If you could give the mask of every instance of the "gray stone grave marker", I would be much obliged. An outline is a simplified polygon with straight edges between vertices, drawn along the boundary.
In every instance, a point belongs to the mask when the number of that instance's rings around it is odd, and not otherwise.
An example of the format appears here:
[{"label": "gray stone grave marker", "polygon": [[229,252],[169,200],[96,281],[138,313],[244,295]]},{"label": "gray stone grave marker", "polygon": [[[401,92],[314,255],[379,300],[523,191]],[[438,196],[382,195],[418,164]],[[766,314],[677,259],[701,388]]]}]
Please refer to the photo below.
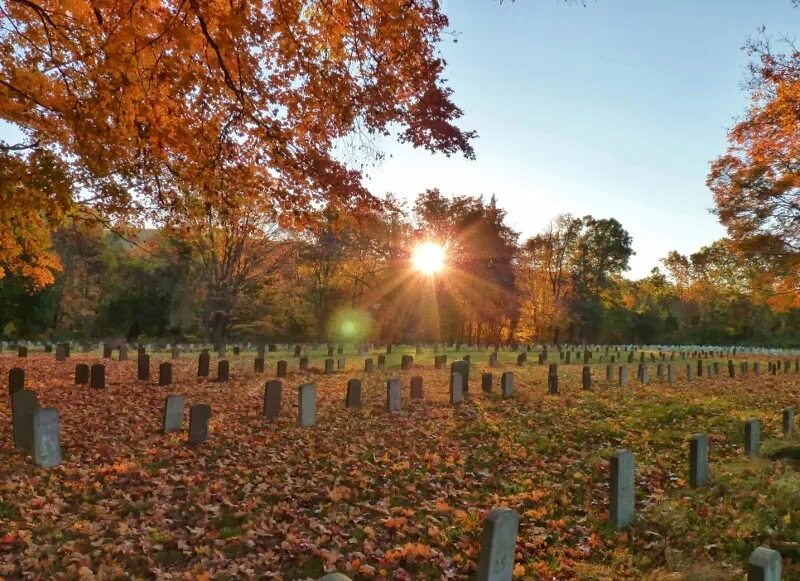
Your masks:
[{"label": "gray stone grave marker", "polygon": [[217,382],[225,382],[229,381],[230,373],[230,368],[228,360],[219,360],[218,365]]},{"label": "gray stone grave marker", "polygon": [[484,523],[481,539],[481,544],[477,576],[477,581],[508,581],[512,579],[515,565],[515,555],[517,543],[517,535],[519,523],[519,513],[506,508],[495,508],[487,517]]},{"label": "gray stone grave marker", "polygon": [[203,350],[199,356],[198,361],[198,377],[208,377],[210,372],[210,355],[207,350]]},{"label": "gray stone grave marker", "polygon": [[503,398],[509,398],[513,396],[514,389],[513,382],[514,377],[512,372],[506,370],[501,376],[501,392]]},{"label": "gray stone grave marker", "polygon": [[493,385],[493,373],[482,373],[482,391],[485,393],[492,393]]},{"label": "gray stone grave marker", "polygon": [[256,357],[254,360],[254,373],[264,373],[264,359],[260,357]]},{"label": "gray stone grave marker", "polygon": [[105,365],[97,363],[99,364],[93,364],[90,369],[90,387],[93,389],[105,389]]},{"label": "gray stone grave marker", "polygon": [[61,462],[60,429],[60,422],[58,410],[54,408],[41,408],[34,411],[32,415],[32,455],[36,465],[47,468],[58,466]]},{"label": "gray stone grave marker", "polygon": [[463,399],[463,376],[457,372],[452,372],[450,380],[450,403],[454,405],[462,403]]},{"label": "gray stone grave marker", "polygon": [[316,421],[316,385],[308,383],[300,386],[298,394],[298,422],[300,427],[311,427],[315,425]]},{"label": "gray stone grave marker", "polygon": [[780,552],[763,547],[757,547],[751,554],[748,560],[747,567],[747,581],[780,581],[782,577],[782,560]]},{"label": "gray stone grave marker", "polygon": [[611,525],[618,529],[626,528],[633,522],[634,516],[634,461],[633,454],[627,450],[616,450],[611,458],[610,491],[610,505],[609,518]]},{"label": "gray stone grave marker", "polygon": [[753,418],[745,420],[745,433],[744,444],[745,454],[749,457],[757,457],[760,453],[760,446],[761,432],[760,420]]},{"label": "gray stone grave marker", "polygon": [[709,477],[709,440],[707,434],[694,434],[690,441],[690,464],[689,483],[691,487],[696,488],[704,486],[707,484]]},{"label": "gray stone grave marker", "polygon": [[411,399],[423,399],[423,378],[420,376],[415,376],[411,378],[410,389],[410,393]]},{"label": "gray stone grave marker", "polygon": [[794,431],[795,417],[795,409],[792,407],[788,407],[783,409],[782,418],[783,436],[788,438],[792,436]]},{"label": "gray stone grave marker", "polygon": [[399,411],[401,407],[401,383],[399,379],[395,378],[387,379],[387,411],[391,413],[394,412]]},{"label": "gray stone grave marker", "polygon": [[89,365],[84,363],[76,364],[74,380],[75,378],[75,385],[85,385],[89,383],[89,376],[90,374]]},{"label": "gray stone grave marker", "polygon": [[185,397],[182,395],[168,395],[165,400],[162,423],[162,432],[167,433],[181,431],[184,413],[185,403]]},{"label": "gray stone grave marker", "polygon": [[15,448],[22,450],[29,455],[33,455],[33,414],[39,407],[38,401],[36,393],[30,390],[25,389],[14,392],[11,396],[12,434]]},{"label": "gray stone grave marker", "polygon": [[271,380],[266,382],[263,401],[262,413],[265,418],[274,419],[278,417],[280,413],[282,394],[282,382],[278,380]]},{"label": "gray stone grave marker", "polygon": [[352,408],[361,407],[362,401],[362,383],[360,379],[352,378],[347,382],[346,401],[346,408]]},{"label": "gray stone grave marker", "polygon": [[209,424],[212,414],[210,406],[204,403],[198,403],[190,407],[190,414],[188,440],[190,444],[202,443],[208,440],[209,434]]},{"label": "gray stone grave marker", "polygon": [[584,390],[591,390],[592,386],[592,378],[590,366],[584,365],[582,372],[582,386]]},{"label": "gray stone grave marker", "polygon": [[159,375],[158,386],[166,386],[171,385],[172,381],[172,364],[168,362],[162,362],[159,366]]},{"label": "gray stone grave marker", "polygon": [[276,376],[279,378],[286,378],[288,375],[288,362],[284,360],[278,360],[276,368]]}]

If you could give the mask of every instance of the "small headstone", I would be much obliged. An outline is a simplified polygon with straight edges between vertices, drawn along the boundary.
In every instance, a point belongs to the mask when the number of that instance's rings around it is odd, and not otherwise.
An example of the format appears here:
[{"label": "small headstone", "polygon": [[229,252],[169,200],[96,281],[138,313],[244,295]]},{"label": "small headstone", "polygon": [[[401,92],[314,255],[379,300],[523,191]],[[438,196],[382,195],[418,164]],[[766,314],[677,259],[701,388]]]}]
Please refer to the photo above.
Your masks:
[{"label": "small headstone", "polygon": [[399,411],[401,407],[401,383],[399,379],[394,378],[387,380],[387,411],[391,413],[394,412]]},{"label": "small headstone", "polygon": [[15,448],[22,450],[29,455],[33,455],[33,414],[39,407],[38,401],[36,393],[30,390],[25,389],[14,392],[11,397],[12,434]]},{"label": "small headstone", "polygon": [[230,368],[228,360],[220,360],[218,363],[218,367],[217,382],[227,382],[229,379],[229,374]]},{"label": "small headstone", "polygon": [[234,346],[233,350],[233,354],[234,356],[238,356],[241,354],[241,350],[240,346],[236,345],[238,346]]},{"label": "small headstone", "polygon": [[690,466],[689,483],[691,487],[696,488],[704,486],[707,484],[709,477],[709,440],[707,434],[696,434],[692,436],[690,443]]},{"label": "small headstone", "polygon": [[462,377],[461,388],[463,394],[468,393],[469,376],[470,366],[469,362],[464,360],[456,360],[451,363],[451,373],[459,373]]},{"label": "small headstone", "polygon": [[779,552],[763,547],[757,547],[751,554],[748,560],[747,569],[747,581],[780,581],[782,577],[782,558]]},{"label": "small headstone", "polygon": [[527,353],[520,353],[517,357],[517,366],[521,367],[525,365],[527,359],[526,354]]},{"label": "small headstone", "polygon": [[493,377],[492,373],[482,373],[482,391],[485,393],[491,393],[493,388]]},{"label": "small headstone", "polygon": [[590,366],[584,365],[582,372],[582,386],[584,390],[591,390],[592,384],[592,379]]},{"label": "small headstone", "polygon": [[784,408],[783,413],[782,424],[784,437],[792,437],[794,431],[795,417],[795,409],[791,407],[786,407],[788,408]]},{"label": "small headstone", "polygon": [[278,360],[276,368],[276,376],[279,378],[286,378],[288,375],[288,362],[284,360]]},{"label": "small headstone", "polygon": [[485,520],[481,537],[481,543],[478,569],[476,581],[508,581],[512,579],[515,566],[515,556],[517,544],[517,535],[519,523],[519,513],[506,508],[497,508],[492,510]]},{"label": "small headstone", "polygon": [[254,359],[254,373],[264,373],[264,359],[260,357],[258,357]]},{"label": "small headstone", "polygon": [[513,386],[513,381],[514,377],[512,372],[506,370],[501,376],[501,392],[503,398],[509,398],[513,396],[514,387]]},{"label": "small headstone", "polygon": [[28,348],[25,346],[19,346],[18,349],[18,357],[21,358],[27,358],[28,356]]},{"label": "small headstone", "polygon": [[105,389],[105,366],[102,364],[93,364],[90,369],[90,387],[93,389]]},{"label": "small headstone", "polygon": [[618,382],[620,387],[625,387],[627,384],[627,365],[620,365],[618,375]]},{"label": "small headstone", "polygon": [[367,373],[372,373],[374,368],[373,359],[371,358],[366,358],[364,362],[364,372]]},{"label": "small headstone", "polygon": [[305,384],[300,386],[298,394],[298,422],[300,427],[311,427],[315,425],[316,421],[316,386],[313,384]]},{"label": "small headstone", "polygon": [[331,358],[327,358],[324,362],[324,373],[326,374],[330,374],[334,373],[334,360]]},{"label": "small headstone", "polygon": [[212,414],[210,406],[204,403],[198,403],[190,407],[190,414],[188,440],[190,444],[202,443],[208,440],[209,432],[209,424]]},{"label": "small headstone", "polygon": [[103,344],[103,358],[106,359],[111,358],[112,354],[112,346],[108,344]]},{"label": "small headstone", "polygon": [[377,360],[377,365],[379,369],[383,369],[385,367],[386,359],[385,355],[381,354],[379,354]]},{"label": "small headstone", "polygon": [[299,370],[302,371],[307,371],[308,369],[309,362],[307,357],[301,357],[299,361]]},{"label": "small headstone", "polygon": [[76,364],[75,373],[75,385],[85,385],[89,383],[89,365],[84,363]]},{"label": "small headstone", "polygon": [[548,371],[548,395],[558,395],[559,391],[558,367],[557,363],[550,363]]},{"label": "small headstone", "polygon": [[617,450],[612,457],[610,467],[610,503],[609,520],[612,526],[618,529],[626,528],[633,522],[634,516],[634,463],[633,454],[626,450]]},{"label": "small headstone", "polygon": [[127,345],[123,344],[122,343],[119,347],[119,351],[118,358],[119,361],[127,361],[128,359],[128,349]]},{"label": "small headstone", "polygon": [[423,399],[424,396],[423,391],[423,378],[420,376],[415,376],[411,378],[410,389],[410,396],[412,400],[419,399]]},{"label": "small headstone", "polygon": [[60,429],[60,423],[58,410],[54,408],[41,408],[35,410],[32,415],[32,455],[36,465],[47,468],[58,466],[61,462]]},{"label": "small headstone", "polygon": [[614,371],[614,364],[610,364],[606,366],[606,381],[610,383],[613,379]]},{"label": "small headstone", "polygon": [[150,375],[150,356],[146,354],[140,354],[137,359],[137,379],[140,381],[149,381]]},{"label": "small headstone", "polygon": [[352,378],[347,382],[346,401],[346,407],[348,408],[361,407],[362,400],[361,395],[362,389],[362,381],[356,378]]},{"label": "small headstone", "polygon": [[57,361],[61,362],[66,360],[66,349],[64,345],[57,345],[55,357],[56,361]]},{"label": "small headstone", "polygon": [[676,368],[674,363],[669,363],[667,367],[667,371],[668,383],[673,385],[676,381]]},{"label": "small headstone", "polygon": [[410,355],[403,355],[401,358],[401,370],[410,370],[413,365],[413,357]]},{"label": "small headstone", "polygon": [[760,421],[757,419],[751,418],[745,421],[745,439],[744,444],[745,454],[749,457],[754,457],[760,455]]},{"label": "small headstone", "polygon": [[159,366],[159,377],[158,386],[166,386],[171,385],[172,381],[172,364],[169,362],[162,362]]},{"label": "small headstone", "polygon": [[9,395],[12,395],[16,392],[23,390],[25,387],[25,370],[22,368],[15,368],[10,369],[8,373],[8,379]]},{"label": "small headstone", "polygon": [[450,403],[454,405],[462,403],[463,399],[463,392],[462,388],[463,384],[463,376],[457,372],[452,372],[450,380]]},{"label": "small headstone", "polygon": [[165,398],[165,401],[162,424],[162,432],[167,433],[181,431],[184,413],[185,399],[184,395],[170,395]]},{"label": "small headstone", "polygon": [[210,355],[207,350],[203,350],[199,356],[198,361],[198,377],[208,377],[210,372]]},{"label": "small headstone", "polygon": [[263,402],[262,414],[265,418],[274,419],[278,417],[280,413],[282,394],[282,382],[277,380],[266,381]]}]

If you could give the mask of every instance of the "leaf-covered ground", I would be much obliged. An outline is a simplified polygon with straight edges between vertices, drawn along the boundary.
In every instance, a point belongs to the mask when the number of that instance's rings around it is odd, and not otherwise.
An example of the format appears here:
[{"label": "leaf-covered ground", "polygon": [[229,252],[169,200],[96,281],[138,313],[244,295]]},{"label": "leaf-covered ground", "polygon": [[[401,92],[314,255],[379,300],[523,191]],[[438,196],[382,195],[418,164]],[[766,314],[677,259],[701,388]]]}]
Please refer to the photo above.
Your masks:
[{"label": "leaf-covered ground", "polygon": [[[491,508],[504,505],[521,513],[515,575],[530,579],[581,578],[740,579],[748,554],[762,542],[782,552],[786,577],[800,578],[800,474],[792,461],[766,459],[770,452],[791,444],[781,436],[781,408],[797,405],[800,374],[702,378],[687,384],[683,364],[675,386],[655,378],[655,364],[650,365],[651,385],[640,385],[631,364],[628,388],[605,383],[605,365],[593,365],[594,391],[581,390],[581,365],[560,366],[561,395],[547,396],[546,368],[534,363],[516,368],[516,353],[502,352],[492,396],[480,392],[480,374],[488,369],[488,352],[473,352],[469,399],[457,408],[448,403],[448,371],[433,369],[433,352],[417,356],[414,370],[398,371],[401,351],[396,349],[385,369],[365,376],[362,358],[348,352],[347,369],[326,377],[318,372],[325,354],[312,352],[310,373],[297,372],[297,360],[285,352],[269,355],[266,375],[252,374],[254,352],[230,357],[233,380],[224,384],[196,378],[197,354],[185,355],[177,362],[172,387],[157,388],[157,363],[169,355],[152,354],[153,379],[147,384],[136,381],[135,351],[128,362],[107,361],[107,389],[100,391],[72,384],[75,363],[100,361],[99,354],[76,355],[62,364],[39,352],[21,360],[7,353],[0,357],[3,384],[11,366],[22,365],[41,405],[60,409],[64,462],[59,468],[44,470],[13,448],[9,399],[0,404],[0,578],[247,578],[306,579],[337,569],[355,579],[467,578],[475,572],[482,520]],[[629,531],[616,532],[607,526],[609,457],[622,446],[635,453],[638,520]],[[190,448],[185,433],[160,434],[163,399],[169,393],[186,393],[188,405],[205,401],[213,408],[210,442]],[[688,439],[700,431],[711,437],[712,484],[700,491],[688,488]],[[282,415],[276,422],[260,418],[264,382],[274,376],[277,358],[290,360],[290,376],[284,383]],[[311,381],[318,387],[318,426],[308,429],[297,428],[297,387]],[[760,417],[765,441],[762,459],[745,459],[742,452],[743,420]],[[385,410],[387,377],[403,378],[403,410],[390,416]],[[344,409],[346,382],[349,377],[364,377],[364,408]],[[515,398],[499,398],[499,375],[505,367],[515,373]],[[424,377],[425,401],[410,401],[409,384],[413,374]]]}]

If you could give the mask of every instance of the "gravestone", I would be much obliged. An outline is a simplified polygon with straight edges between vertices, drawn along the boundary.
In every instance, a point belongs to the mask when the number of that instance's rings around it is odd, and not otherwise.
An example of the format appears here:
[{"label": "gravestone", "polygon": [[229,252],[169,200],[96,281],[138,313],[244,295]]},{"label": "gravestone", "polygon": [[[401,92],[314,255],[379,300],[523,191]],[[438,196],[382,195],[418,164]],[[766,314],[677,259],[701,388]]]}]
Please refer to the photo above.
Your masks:
[{"label": "gravestone", "polygon": [[276,368],[276,376],[279,378],[286,378],[288,375],[288,362],[284,360],[278,360]]},{"label": "gravestone", "polygon": [[33,414],[39,408],[38,399],[36,393],[30,390],[23,389],[15,392],[11,395],[12,434],[15,448],[22,450],[29,455],[33,455]]},{"label": "gravestone", "polygon": [[506,370],[501,376],[501,392],[503,398],[509,398],[513,396],[513,373]]},{"label": "gravestone", "polygon": [[128,359],[128,349],[127,345],[123,344],[119,346],[118,361],[127,361]]},{"label": "gravestone", "polygon": [[521,367],[524,366],[527,360],[527,354],[525,353],[520,353],[517,357],[517,366]]},{"label": "gravestone", "polygon": [[141,381],[149,381],[150,375],[150,356],[146,354],[140,354],[137,359],[137,379]]},{"label": "gravestone", "polygon": [[21,358],[27,358],[28,356],[28,348],[25,346],[19,346],[18,349],[18,357]]},{"label": "gravestone", "polygon": [[490,354],[489,359],[489,366],[495,368],[493,367],[497,367],[498,361],[498,353],[494,352]]},{"label": "gravestone", "polygon": [[264,373],[265,363],[264,364],[264,359],[260,357],[258,357],[254,359],[254,373]]},{"label": "gravestone", "polygon": [[170,395],[165,398],[162,423],[162,432],[167,433],[181,431],[184,413],[185,399],[184,395]]},{"label": "gravestone", "polygon": [[333,374],[334,372],[334,360],[331,358],[327,358],[324,362],[324,373],[327,374]]},{"label": "gravestone", "polygon": [[346,401],[346,407],[348,408],[361,407],[362,399],[361,395],[362,391],[362,381],[356,378],[352,378],[347,382]]},{"label": "gravestone", "polygon": [[168,362],[162,362],[159,366],[159,376],[158,385],[162,387],[165,386],[171,385],[172,381],[172,364]]},{"label": "gravestone", "polygon": [[36,465],[47,468],[58,466],[61,462],[60,431],[60,422],[58,410],[54,408],[41,408],[35,410],[32,415],[32,455]]},{"label": "gravestone", "polygon": [[377,360],[377,365],[379,369],[383,369],[384,368],[386,363],[386,359],[385,355],[381,354],[379,354]]},{"label": "gravestone", "polygon": [[457,373],[461,375],[462,379],[461,386],[462,394],[468,393],[469,389],[469,375],[470,365],[468,361],[462,360],[456,360],[451,363],[451,373]]},{"label": "gravestone", "polygon": [[302,371],[307,371],[308,369],[309,362],[307,357],[301,357],[299,361],[299,370]]},{"label": "gravestone", "polygon": [[334,352],[334,348],[332,345],[328,345],[327,352],[327,357],[330,358],[333,356]]},{"label": "gravestone", "polygon": [[450,403],[454,405],[462,403],[463,399],[463,376],[457,372],[452,372],[450,379]]},{"label": "gravestone", "polygon": [[174,360],[179,360],[180,356],[180,350],[177,346],[173,346],[171,350],[171,359]]},{"label": "gravestone", "polygon": [[697,360],[697,377],[699,378],[703,376],[703,364],[701,360]]},{"label": "gravestone", "polygon": [[647,385],[649,382],[648,372],[649,373],[647,365],[643,364],[640,364],[639,373],[639,379],[643,385]]},{"label": "gravestone", "polygon": [[662,378],[663,380],[664,364],[662,363],[658,363],[656,369],[657,379],[661,380]]},{"label": "gravestone", "polygon": [[298,423],[300,427],[311,427],[315,425],[316,421],[316,386],[313,384],[305,384],[300,386],[298,393]]},{"label": "gravestone", "polygon": [[558,367],[556,363],[550,363],[548,371],[548,395],[557,395],[559,392],[559,388]]},{"label": "gravestone", "polygon": [[753,418],[745,420],[745,426],[744,448],[746,456],[751,457],[757,457],[760,453],[760,420]]},{"label": "gravestone", "polygon": [[102,357],[106,359],[111,358],[112,354],[112,349],[111,345],[107,344],[103,344],[103,353]]},{"label": "gravestone", "polygon": [[618,375],[618,382],[620,387],[625,387],[627,384],[627,366],[623,365],[620,365]]},{"label": "gravestone", "polygon": [[676,381],[676,368],[674,363],[669,363],[667,367],[667,371],[668,381],[669,384],[674,384]]},{"label": "gravestone", "polygon": [[627,450],[616,450],[611,458],[610,471],[610,501],[609,520],[611,525],[618,529],[626,528],[633,522],[634,516],[634,463],[633,454]]},{"label": "gravestone", "polygon": [[55,357],[56,361],[57,361],[61,362],[66,360],[66,349],[64,345],[58,345],[56,349]]},{"label": "gravestone", "polygon": [[610,364],[606,366],[606,381],[610,383],[611,381],[612,383],[614,372],[613,374],[614,368],[614,364]]},{"label": "gravestone", "polygon": [[493,377],[492,373],[482,373],[482,391],[485,393],[492,393],[493,385]]},{"label": "gravestone", "polygon": [[25,369],[16,367],[10,369],[8,373],[8,379],[9,395],[12,395],[16,392],[23,390],[25,387]]},{"label": "gravestone", "polygon": [[728,369],[729,377],[731,378],[735,378],[736,373],[735,372],[735,366],[733,361],[729,359],[728,364]]},{"label": "gravestone", "polygon": [[344,357],[341,357],[337,359],[337,369],[340,370],[344,370],[346,366],[346,361]]},{"label": "gravestone", "polygon": [[410,355],[403,355],[401,358],[401,370],[410,370],[413,365],[413,357]]},{"label": "gravestone", "polygon": [[90,387],[93,389],[105,389],[105,365],[97,363],[99,364],[93,364],[90,369]]},{"label": "gravestone", "polygon": [[748,560],[747,569],[747,581],[780,581],[782,578],[782,558],[779,552],[763,547],[757,547],[751,554]]},{"label": "gravestone", "polygon": [[266,381],[263,402],[262,414],[265,418],[274,419],[278,417],[280,413],[282,394],[282,382],[277,380]]},{"label": "gravestone", "polygon": [[690,464],[689,483],[691,487],[696,488],[704,486],[707,484],[709,477],[709,440],[707,434],[694,434],[690,441]]},{"label": "gravestone", "polygon": [[75,385],[85,385],[89,383],[89,365],[84,363],[76,364],[75,373]]},{"label": "gravestone", "polygon": [[233,355],[236,356],[240,356],[241,352],[241,348],[237,345],[238,346],[234,346],[233,351]]},{"label": "gravestone", "polygon": [[420,376],[415,376],[411,378],[410,389],[410,396],[412,400],[417,399],[423,399],[424,396],[423,391],[423,378]]},{"label": "gravestone", "polygon": [[795,417],[795,409],[791,407],[788,407],[783,409],[782,419],[783,435],[788,438],[792,436],[794,431]]},{"label": "gravestone", "polygon": [[226,360],[219,360],[218,365],[217,382],[225,382],[229,381],[230,369],[229,362]]},{"label": "gravestone", "polygon": [[590,366],[584,365],[582,372],[582,386],[584,390],[591,390],[592,384],[592,379]]},{"label": "gravestone", "polygon": [[694,367],[689,363],[686,364],[687,376],[687,382],[692,382],[694,379]]},{"label": "gravestone", "polygon": [[208,377],[210,372],[210,355],[207,350],[203,350],[199,356],[198,361],[198,371],[197,373],[198,377]]},{"label": "gravestone", "polygon": [[364,372],[367,373],[372,373],[374,368],[373,358],[366,358],[364,362]]},{"label": "gravestone", "polygon": [[509,581],[513,577],[519,520],[519,513],[506,508],[496,508],[490,512],[484,522],[481,538],[481,544],[476,581]]},{"label": "gravestone", "polygon": [[387,411],[391,413],[394,412],[399,411],[401,406],[401,383],[399,379],[393,378],[388,380],[387,381]]},{"label": "gravestone", "polygon": [[756,376],[759,376],[761,367],[760,366],[760,362],[754,362],[753,365],[753,371]]},{"label": "gravestone", "polygon": [[189,444],[195,444],[202,443],[208,440],[209,434],[209,424],[212,414],[210,406],[204,403],[199,403],[190,407],[190,414],[188,440]]}]

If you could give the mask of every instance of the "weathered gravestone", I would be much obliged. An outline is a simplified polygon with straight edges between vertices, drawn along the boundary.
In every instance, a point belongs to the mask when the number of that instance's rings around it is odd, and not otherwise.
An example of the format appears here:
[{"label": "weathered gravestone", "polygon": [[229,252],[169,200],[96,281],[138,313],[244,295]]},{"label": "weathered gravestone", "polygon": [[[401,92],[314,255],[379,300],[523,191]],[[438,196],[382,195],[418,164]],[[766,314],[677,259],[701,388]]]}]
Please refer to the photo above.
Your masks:
[{"label": "weathered gravestone", "polygon": [[54,408],[41,408],[34,411],[32,415],[32,455],[36,465],[47,468],[58,466],[61,462],[60,431],[60,422],[58,410]]},{"label": "weathered gravestone", "polygon": [[233,350],[233,354],[234,356],[238,356],[241,354],[241,350],[240,346],[236,345],[238,346],[234,346]]},{"label": "weathered gravestone", "polygon": [[592,379],[590,366],[584,365],[582,372],[582,386],[584,390],[591,390],[592,384]]},{"label": "weathered gravestone", "polygon": [[456,373],[460,374],[462,378],[461,385],[462,394],[468,393],[469,389],[469,379],[470,363],[462,359],[451,362],[451,374]]},{"label": "weathered gravestone", "polygon": [[286,378],[288,375],[288,362],[284,360],[278,360],[276,367],[276,376],[279,378]]},{"label": "weathered gravestone", "polygon": [[519,520],[519,513],[506,508],[497,508],[491,511],[484,522],[482,534],[477,576],[476,581],[508,581],[512,579],[515,565],[515,558]]},{"label": "weathered gravestone", "polygon": [[228,382],[230,375],[230,368],[228,360],[219,360],[218,365],[217,382]]},{"label": "weathered gravestone", "polygon": [[517,366],[521,367],[524,366],[527,360],[527,352],[522,352],[524,353],[520,353],[517,357]]},{"label": "weathered gravestone", "polygon": [[301,357],[299,361],[299,370],[302,371],[307,371],[308,369],[309,361],[307,357]]},{"label": "weathered gravestone", "polygon": [[188,442],[192,444],[202,443],[208,440],[209,434],[209,425],[212,414],[210,406],[204,403],[200,403],[191,406],[189,423]]},{"label": "weathered gravestone", "polygon": [[198,371],[197,373],[198,377],[208,377],[210,372],[210,355],[207,350],[203,350],[200,354],[198,360]]},{"label": "weathered gravestone", "polygon": [[162,362],[159,366],[159,375],[158,386],[165,386],[171,385],[172,381],[172,364],[168,362]]},{"label": "weathered gravestone", "polygon": [[550,363],[548,371],[548,395],[557,395],[559,391],[558,365],[555,363]]},{"label": "weathered gravestone", "polygon": [[497,352],[492,352],[489,357],[489,366],[492,367],[497,367],[498,363],[498,356]]},{"label": "weathered gravestone", "polygon": [[324,362],[324,373],[327,374],[332,374],[334,371],[334,360],[331,358],[327,358]]},{"label": "weathered gravestone", "polygon": [[112,354],[112,346],[109,344],[103,344],[103,352],[102,356],[106,359],[111,358]]},{"label": "weathered gravestone", "polygon": [[377,360],[377,365],[379,369],[383,369],[384,368],[386,363],[386,359],[385,355],[381,354],[379,354]]},{"label": "weathered gravestone", "polygon": [[463,399],[463,376],[457,372],[452,372],[450,379],[450,403],[454,405],[462,403]]},{"label": "weathered gravestone", "polygon": [[141,381],[149,381],[150,375],[150,359],[149,355],[145,354],[140,354],[137,359],[137,379]]},{"label": "weathered gravestone", "polygon": [[298,394],[298,423],[300,427],[311,427],[315,425],[316,421],[316,386],[313,384],[305,384],[300,386]]},{"label": "weathered gravestone", "polygon": [[758,376],[760,375],[761,365],[760,367],[760,362],[754,362],[753,365],[753,371],[756,376]]},{"label": "weathered gravestone", "polygon": [[606,381],[609,382],[609,383],[613,381],[614,371],[614,365],[609,363],[606,367]]},{"label": "weathered gravestone", "polygon": [[76,365],[75,372],[75,377],[74,377],[76,385],[85,385],[89,383],[89,377],[90,373],[89,366],[90,365],[83,363]]},{"label": "weathered gravestone", "polygon": [[676,381],[676,368],[674,363],[669,363],[667,367],[667,371],[668,383],[673,385]]},{"label": "weathered gravestone", "polygon": [[386,408],[389,413],[400,411],[401,405],[401,383],[399,379],[395,378],[387,379],[387,403]]},{"label": "weathered gravestone", "polygon": [[514,377],[512,372],[506,371],[501,376],[501,393],[503,398],[509,398],[513,396],[514,387],[513,386],[513,381]]},{"label": "weathered gravestone", "polygon": [[485,393],[491,393],[493,388],[493,377],[492,373],[482,373],[482,391]]},{"label": "weathered gravestone", "polygon": [[611,458],[610,471],[610,501],[609,520],[612,526],[618,529],[625,528],[633,522],[634,516],[634,461],[632,453],[626,450],[616,450]]},{"label": "weathered gravestone", "polygon": [[93,364],[90,369],[90,387],[93,389],[105,389],[105,366],[102,364]]},{"label": "weathered gravestone", "polygon": [[620,365],[618,373],[618,382],[620,387],[625,387],[627,384],[627,365]]},{"label": "weathered gravestone", "polygon": [[791,437],[794,431],[795,417],[795,409],[792,407],[784,408],[782,415],[782,421],[783,433],[784,437]]},{"label": "weathered gravestone", "polygon": [[640,363],[639,367],[639,371],[638,373],[640,381],[643,385],[647,385],[649,382],[649,376],[648,378],[649,371],[647,365]]},{"label": "weathered gravestone", "polygon": [[410,389],[410,395],[411,399],[423,399],[423,378],[420,376],[415,376],[411,378]]},{"label": "weathered gravestone", "polygon": [[39,407],[38,401],[36,393],[30,390],[25,389],[14,392],[11,397],[12,434],[15,448],[22,450],[29,455],[33,455],[33,414]]},{"label": "weathered gravestone", "polygon": [[119,351],[118,358],[119,361],[127,361],[128,359],[128,349],[127,345],[123,344],[122,343],[119,347]]},{"label": "weathered gravestone", "polygon": [[66,350],[65,346],[62,344],[57,346],[55,356],[56,361],[62,362],[66,360],[67,356],[66,355]]},{"label": "weathered gravestone", "polygon": [[9,395],[13,395],[16,392],[23,390],[25,387],[25,373],[24,369],[15,367],[10,369],[8,373],[8,381]]},{"label": "weathered gravestone", "polygon": [[362,401],[362,381],[356,378],[352,378],[347,382],[346,401],[346,408],[352,408],[361,407]]},{"label": "weathered gravestone", "polygon": [[254,360],[254,373],[264,373],[264,359],[260,357],[256,357]]},{"label": "weathered gravestone", "polygon": [[413,365],[413,356],[409,355],[403,355],[401,358],[401,370],[410,370]]},{"label": "weathered gravestone", "polygon": [[168,395],[165,400],[162,423],[162,433],[168,433],[182,430],[182,426],[185,404],[185,397],[182,395]]},{"label": "weathered gravestone", "polygon": [[265,418],[274,419],[279,416],[282,396],[282,382],[277,380],[271,380],[266,382],[263,400],[263,404],[262,413]]},{"label": "weathered gravestone", "polygon": [[760,447],[761,431],[760,420],[753,418],[745,420],[744,431],[744,448],[746,456],[751,457],[757,457],[760,453]]},{"label": "weathered gravestone", "polygon": [[366,358],[364,362],[364,372],[367,373],[372,373],[374,368],[373,358]]},{"label": "weathered gravestone", "polygon": [[28,348],[25,346],[19,346],[18,349],[18,357],[21,358],[27,358],[28,356]]},{"label": "weathered gravestone", "polygon": [[709,444],[708,436],[705,434],[694,434],[690,441],[690,459],[689,482],[691,487],[695,488],[705,486],[709,478],[709,458],[708,454]]},{"label": "weathered gravestone", "polygon": [[747,569],[747,581],[780,581],[782,577],[782,558],[779,552],[763,547],[757,547],[751,554],[748,560]]}]

